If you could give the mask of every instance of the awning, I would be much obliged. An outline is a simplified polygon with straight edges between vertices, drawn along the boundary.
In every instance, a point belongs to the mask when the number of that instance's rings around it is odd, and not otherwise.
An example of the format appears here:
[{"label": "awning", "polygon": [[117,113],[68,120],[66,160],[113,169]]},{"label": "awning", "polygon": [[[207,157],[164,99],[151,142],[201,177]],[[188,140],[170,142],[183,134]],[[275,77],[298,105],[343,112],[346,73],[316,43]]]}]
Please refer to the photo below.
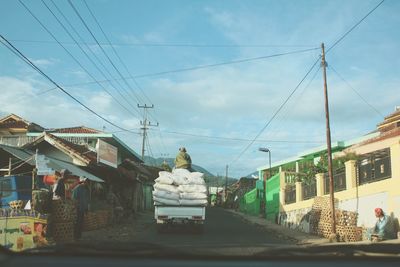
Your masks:
[{"label": "awning", "polygon": [[67,162],[52,158],[47,157],[50,161],[48,164],[52,169],[60,171],[60,170],[65,169],[66,169],[76,176],[82,176],[87,178],[92,181],[97,182],[105,182],[102,179],[78,167],[73,164]]},{"label": "awning", "polygon": [[23,161],[25,161],[30,165],[35,166],[35,160],[33,156],[34,154],[28,151],[24,150],[18,148],[5,145],[0,145],[0,149],[1,149],[9,153]]},{"label": "awning", "polygon": [[[105,182],[102,179],[84,170],[73,164],[50,157],[46,156],[49,161],[48,166],[54,170],[59,171],[63,169],[66,169],[76,176],[83,176],[87,178],[92,181],[99,182]],[[26,161],[29,165],[36,166],[35,158],[34,157],[34,153],[30,151],[14,147],[4,145],[0,145],[0,148],[18,158],[21,160]]]}]

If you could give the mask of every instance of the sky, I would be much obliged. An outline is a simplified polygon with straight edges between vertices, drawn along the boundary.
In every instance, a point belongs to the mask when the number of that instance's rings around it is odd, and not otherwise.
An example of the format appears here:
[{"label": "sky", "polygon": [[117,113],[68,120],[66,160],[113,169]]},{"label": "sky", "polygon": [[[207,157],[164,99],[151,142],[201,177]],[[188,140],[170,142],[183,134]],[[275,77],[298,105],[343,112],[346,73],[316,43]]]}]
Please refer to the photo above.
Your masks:
[{"label": "sky", "polygon": [[[238,178],[247,175],[268,162],[267,154],[257,151],[261,147],[270,148],[273,163],[295,156],[303,151],[323,145],[326,139],[322,73],[319,62],[296,90],[299,83],[321,55],[321,42],[326,46],[327,76],[332,137],[333,141],[354,139],[375,130],[377,125],[400,104],[399,83],[400,58],[396,56],[400,47],[400,1],[387,0],[341,41],[330,50],[331,46],[372,9],[378,4],[381,0],[294,1],[177,0],[173,1],[71,0],[72,5],[66,0],[23,1],[1,0],[0,5],[0,33],[47,75],[73,96],[101,116],[129,132],[121,130],[90,113],[0,44],[0,115],[15,114],[48,128],[84,125],[113,133],[140,154],[142,141],[141,129],[144,113],[137,105],[155,105],[148,112],[148,119],[153,125],[148,132],[146,154],[155,157],[175,157],[179,147],[185,146],[195,163],[215,174],[225,175],[225,166],[229,165],[229,176]],[[294,93],[280,110],[276,113],[295,88]],[[249,143],[264,129],[254,143]]]}]

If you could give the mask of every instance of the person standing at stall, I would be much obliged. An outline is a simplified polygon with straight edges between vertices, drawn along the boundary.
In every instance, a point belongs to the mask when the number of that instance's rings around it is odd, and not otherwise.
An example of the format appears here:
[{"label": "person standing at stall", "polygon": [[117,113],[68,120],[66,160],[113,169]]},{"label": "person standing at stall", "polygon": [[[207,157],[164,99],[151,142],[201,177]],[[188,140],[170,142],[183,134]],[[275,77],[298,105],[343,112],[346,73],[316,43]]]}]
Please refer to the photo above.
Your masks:
[{"label": "person standing at stall", "polygon": [[90,196],[89,189],[89,180],[85,177],[81,177],[80,179],[80,183],[73,189],[72,194],[72,199],[76,201],[76,207],[77,213],[75,225],[74,230],[74,235],[75,239],[80,239],[82,234],[84,218],[84,215],[88,212]]}]

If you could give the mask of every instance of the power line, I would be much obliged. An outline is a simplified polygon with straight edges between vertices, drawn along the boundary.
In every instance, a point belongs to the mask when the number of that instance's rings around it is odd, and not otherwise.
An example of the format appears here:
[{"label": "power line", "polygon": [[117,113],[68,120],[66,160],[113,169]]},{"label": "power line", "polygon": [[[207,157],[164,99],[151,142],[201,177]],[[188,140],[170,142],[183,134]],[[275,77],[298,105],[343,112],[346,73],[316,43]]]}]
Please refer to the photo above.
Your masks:
[{"label": "power line", "polygon": [[[286,111],[280,120],[280,122],[275,128],[272,133],[271,137],[276,136],[276,135],[281,128],[283,124],[283,123],[291,111],[293,112],[295,109],[295,108],[302,98],[304,94],[308,88],[314,80],[316,76],[321,68],[320,66],[319,68],[317,68],[311,79],[309,81],[307,85],[303,88],[298,97],[297,96],[294,103],[291,107],[291,108],[286,110]],[[324,142],[319,142],[322,143]]]},{"label": "power line", "polygon": [[[111,45],[116,46],[126,46],[149,47],[182,47],[205,48],[282,48],[309,47],[313,47],[316,45],[293,45],[271,44],[211,44],[175,43],[155,43],[123,42],[125,43],[112,42]],[[27,43],[50,44],[57,44],[56,42],[49,40],[38,40],[16,39],[12,39],[9,41],[16,42]],[[60,42],[67,45],[77,45],[73,42],[64,41]],[[95,45],[95,42],[80,42],[79,44]],[[101,45],[109,45],[109,42],[100,42]]]},{"label": "power line", "polygon": [[0,42],[5,45],[5,47],[11,51],[29,65],[40,74],[43,76],[53,84],[60,90],[65,94],[68,96],[87,110],[99,118],[113,126],[121,130],[130,132],[130,131],[116,124],[105,118],[87,106],[64,89],[60,86],[31,61],[19,50],[8,41],[4,36],[0,34],[1,39]]},{"label": "power line", "polygon": [[235,60],[223,62],[211,64],[202,65],[193,67],[183,68],[172,70],[152,73],[139,75],[135,75],[134,78],[142,78],[162,75],[176,73],[189,71],[209,68],[227,65],[236,64],[254,61],[262,60],[264,59],[277,57],[295,54],[303,53],[316,50],[320,48],[310,48],[312,49],[308,49],[298,50],[282,53],[275,54],[264,56],[249,58],[245,59]]},{"label": "power line", "polygon": [[[71,28],[81,41],[83,41],[82,37],[69,20],[59,8],[53,0],[51,0],[51,2]],[[97,61],[109,75],[112,79],[115,79],[107,67],[106,67],[93,50],[89,45],[85,44],[85,47],[90,51],[93,56]],[[90,61],[103,76],[107,79],[106,75],[100,70],[96,63],[93,62],[93,61],[86,52],[78,43],[76,39],[71,36],[71,37]],[[128,104],[136,113],[138,113],[134,105],[133,105],[121,94],[119,89],[115,87],[113,83],[110,80],[109,83],[115,90]],[[124,88],[123,87],[119,81],[120,80],[113,80],[120,86],[122,90]],[[129,114],[130,113],[132,112],[128,110]],[[129,94],[126,95],[129,96]]]},{"label": "power line", "polygon": [[[78,42],[77,41],[70,32],[46,3],[42,0],[42,2],[48,10],[53,16],[61,26],[64,30],[74,42]],[[109,95],[123,108],[129,113],[135,117],[138,115],[134,114],[127,108],[102,85],[100,83],[96,83]],[[103,77],[107,79],[107,78],[104,73],[90,57],[84,49],[79,45],[78,46],[82,52],[95,67],[102,75]],[[80,36],[75,29],[69,22],[68,20],[52,0],[53,4],[74,31],[77,35],[81,38]],[[110,84],[128,104],[129,105],[136,111],[134,106],[130,104],[115,86],[110,82]],[[95,80],[96,80],[93,75],[91,75],[87,69],[82,67],[84,66],[74,57],[72,57],[84,70],[90,76]],[[113,78],[111,74],[108,72],[110,74],[111,78]],[[68,54],[71,55],[70,51]],[[62,47],[65,49],[67,48]],[[91,51],[90,47],[89,50]],[[103,67],[105,67],[104,64]]]},{"label": "power line", "polygon": [[[172,131],[163,131],[161,132],[172,134],[187,136],[203,138],[212,139],[224,140],[233,141],[241,141],[248,142],[246,141],[251,141],[254,139],[234,138],[225,137],[215,136],[203,135],[187,133]],[[287,140],[258,140],[258,142],[262,142],[281,143],[322,143],[324,142],[309,141],[305,141]]]},{"label": "power line", "polygon": [[329,65],[329,69],[333,70],[333,71],[348,87],[358,96],[359,96],[362,101],[366,104],[379,115],[384,118],[384,115],[371,104],[352,86],[351,85],[348,81],[343,78],[332,66],[333,65]]},{"label": "power line", "polygon": [[319,56],[317,60],[316,60],[308,71],[297,85],[292,91],[289,95],[279,107],[270,119],[259,132],[244,149],[229,165],[233,167],[233,163],[237,161],[250,147],[258,138],[270,124],[285,105],[297,90],[306,78],[311,72],[320,60]]},{"label": "power line", "polygon": [[124,62],[119,55],[114,47],[111,43],[110,39],[107,36],[96,17],[90,8],[85,0],[83,0],[83,1],[89,12],[100,29],[106,39],[108,43],[111,47],[114,53],[130,77],[133,81],[136,86],[150,103],[150,104],[154,104],[152,102],[142,89],[136,80],[132,75]]},{"label": "power line", "polygon": [[141,102],[140,97],[138,97],[134,91],[127,82],[126,80],[121,73],[114,63],[105,51],[103,47],[102,47],[97,39],[79,12],[72,2],[71,0],[68,0],[68,2],[76,14],[79,18],[82,23],[100,48],[102,52],[106,57],[115,70],[123,81],[127,86],[129,90],[127,91],[131,92],[136,99],[139,103]]},{"label": "power line", "polygon": [[340,42],[350,33],[360,24],[371,14],[386,0],[382,0],[381,2],[370,11],[360,20],[345,33],[328,49],[327,49],[326,53],[327,53],[332,49]]},{"label": "power line", "polygon": [[118,100],[116,100],[114,96],[102,85],[98,82],[94,76],[90,73],[72,53],[64,46],[60,43],[58,41],[58,40],[55,36],[41,21],[29,8],[29,7],[25,5],[22,1],[23,0],[19,0],[20,3],[30,14],[42,27],[56,42],[58,42],[59,44],[69,56],[86,72],[94,81],[93,83],[97,84],[107,93],[118,103],[121,105]]},{"label": "power line", "polygon": [[[242,63],[247,62],[256,61],[265,59],[270,58],[294,54],[302,53],[319,49],[320,48],[312,48],[314,49],[300,50],[287,52],[283,53],[275,54],[270,55],[244,59],[233,61],[227,61],[213,64],[196,66],[195,67],[176,69],[167,71],[150,73],[132,76],[136,79],[139,78],[157,76],[170,73],[176,73],[189,71],[198,69],[202,69],[221,66],[226,65]],[[74,87],[93,84],[97,82],[82,82],[83,83],[65,84],[64,83],[63,87]],[[104,80],[96,80],[100,83],[107,83],[111,80],[108,79]],[[124,79],[129,81],[130,77],[124,77],[122,78],[117,78],[113,80],[122,80]]]}]

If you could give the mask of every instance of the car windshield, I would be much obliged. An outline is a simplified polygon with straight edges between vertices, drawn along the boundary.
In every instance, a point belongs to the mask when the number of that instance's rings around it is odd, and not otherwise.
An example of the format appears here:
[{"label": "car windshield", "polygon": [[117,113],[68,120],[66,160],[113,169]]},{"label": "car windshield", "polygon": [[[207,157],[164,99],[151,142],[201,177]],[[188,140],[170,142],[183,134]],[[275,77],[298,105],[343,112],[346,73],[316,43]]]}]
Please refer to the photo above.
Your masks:
[{"label": "car windshield", "polygon": [[400,59],[396,56],[400,46],[400,1],[368,0],[339,1],[289,0],[279,1],[175,0],[121,1],[103,0],[17,0],[3,0],[0,6],[0,246],[8,251],[19,252],[118,253],[132,255],[216,255],[252,257],[271,255],[398,255],[400,235],[400,105],[399,82]]}]

